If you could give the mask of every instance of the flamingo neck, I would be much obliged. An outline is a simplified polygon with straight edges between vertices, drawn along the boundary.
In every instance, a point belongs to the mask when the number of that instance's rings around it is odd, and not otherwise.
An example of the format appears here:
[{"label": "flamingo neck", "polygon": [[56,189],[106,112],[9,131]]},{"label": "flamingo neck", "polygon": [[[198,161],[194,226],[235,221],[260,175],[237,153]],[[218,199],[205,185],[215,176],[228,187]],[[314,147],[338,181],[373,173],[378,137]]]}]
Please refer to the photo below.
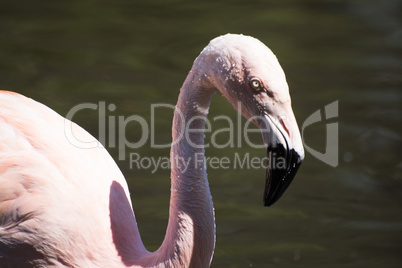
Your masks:
[{"label": "flamingo neck", "polygon": [[171,192],[169,220],[166,235],[161,247],[155,252],[168,267],[209,267],[213,254],[215,242],[215,224],[212,200],[204,164],[205,160],[204,153],[204,133],[207,113],[215,89],[202,82],[196,73],[190,72],[182,87],[174,114],[172,132],[173,139],[170,156],[171,168]]}]

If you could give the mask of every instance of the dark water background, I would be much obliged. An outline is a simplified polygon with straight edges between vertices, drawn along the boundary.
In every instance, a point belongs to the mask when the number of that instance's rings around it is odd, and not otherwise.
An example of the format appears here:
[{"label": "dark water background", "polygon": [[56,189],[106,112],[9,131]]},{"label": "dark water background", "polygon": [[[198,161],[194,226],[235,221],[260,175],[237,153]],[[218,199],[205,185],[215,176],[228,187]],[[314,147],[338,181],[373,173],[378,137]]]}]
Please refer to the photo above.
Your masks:
[{"label": "dark water background", "polygon": [[[339,165],[334,168],[318,160],[307,152],[306,158],[296,178],[282,199],[269,210],[261,206],[265,174],[264,169],[208,169],[216,213],[217,243],[212,267],[402,267],[402,135],[401,131],[402,115],[402,2],[397,0],[353,1],[340,0],[326,1],[311,0],[271,1],[95,1],[18,1],[1,0],[0,5],[0,88],[20,92],[45,104],[64,115],[75,105],[83,102],[115,104],[117,108],[109,116],[137,114],[149,120],[151,103],[175,104],[180,87],[195,58],[210,39],[228,32],[252,35],[268,45],[277,56],[286,73],[292,96],[294,111],[300,126],[310,114],[334,101],[339,100],[339,117],[332,119],[331,123],[339,123]],[[152,251],[162,242],[167,222],[170,190],[169,170],[159,170],[153,174],[148,170],[131,169],[127,160],[118,162],[129,183],[136,215],[144,243]],[[326,121],[308,127],[304,134],[305,143],[321,152],[325,150]],[[164,110],[157,115],[156,140],[161,143],[170,141],[172,111]],[[236,153],[263,156],[264,152],[244,146],[224,149],[207,148],[207,156],[232,157]],[[98,114],[89,110],[76,115],[74,120],[97,137]],[[224,114],[236,119],[236,111],[220,96],[215,96],[209,117]],[[170,149],[152,149],[149,143],[135,151],[144,156],[168,156]],[[135,141],[140,133],[132,126],[127,129],[129,139]],[[110,153],[117,159],[117,149],[109,148]],[[228,138],[222,133],[221,141]]]}]

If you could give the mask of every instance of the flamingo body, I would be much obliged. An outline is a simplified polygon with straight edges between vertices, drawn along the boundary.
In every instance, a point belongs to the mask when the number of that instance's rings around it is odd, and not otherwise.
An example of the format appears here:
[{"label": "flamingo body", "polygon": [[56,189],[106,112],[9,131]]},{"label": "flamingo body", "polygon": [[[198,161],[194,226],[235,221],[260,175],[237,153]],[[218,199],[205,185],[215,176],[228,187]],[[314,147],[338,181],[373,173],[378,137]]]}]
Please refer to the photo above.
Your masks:
[{"label": "flamingo body", "polygon": [[[1,92],[0,97],[1,108],[0,125],[0,262],[8,263],[7,258],[15,260],[16,264],[11,267],[21,267],[25,257],[33,264],[69,263],[82,267],[90,266],[85,260],[96,260],[103,259],[99,265],[108,265],[108,260],[113,260],[112,255],[118,256],[111,230],[110,203],[112,182],[118,183],[126,195],[119,195],[114,198],[123,198],[120,204],[130,204],[128,188],[123,176],[114,161],[103,147],[88,149],[81,149],[74,146],[65,138],[65,119],[47,107],[33,100],[12,92]],[[130,210],[117,215],[122,218],[115,222],[125,222],[124,227],[127,235],[136,235],[129,226],[135,224],[132,220],[133,214]],[[93,141],[93,136],[72,122],[74,135],[82,141]]]}]

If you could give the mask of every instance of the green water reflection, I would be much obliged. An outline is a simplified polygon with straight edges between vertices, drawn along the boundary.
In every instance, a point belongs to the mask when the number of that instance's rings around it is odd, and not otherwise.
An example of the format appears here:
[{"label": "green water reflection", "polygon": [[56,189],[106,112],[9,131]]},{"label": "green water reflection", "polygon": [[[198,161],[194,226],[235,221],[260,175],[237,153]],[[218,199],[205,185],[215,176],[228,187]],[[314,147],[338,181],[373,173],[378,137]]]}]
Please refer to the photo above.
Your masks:
[{"label": "green water reflection", "polygon": [[[0,12],[0,88],[22,93],[44,103],[64,115],[76,104],[84,102],[115,104],[117,109],[110,116],[138,114],[150,121],[150,105],[156,103],[175,104],[179,89],[194,59],[210,39],[227,32],[240,33],[255,36],[268,45],[278,57],[286,73],[292,96],[294,110],[300,126],[311,113],[339,99],[339,117],[330,122],[338,122],[340,135],[339,166],[333,168],[321,162],[308,153],[298,175],[285,195],[274,207],[266,209],[261,205],[265,173],[264,169],[210,169],[208,173],[216,210],[217,244],[212,267],[354,267],[400,267],[402,234],[402,149],[401,123],[402,47],[401,1],[321,1],[317,0],[289,1],[155,1],[137,3],[133,1],[16,1],[2,0]],[[148,170],[131,169],[127,160],[118,162],[129,183],[140,230],[145,244],[151,250],[156,249],[162,241],[167,223],[170,190],[169,170],[159,170],[153,174]],[[325,121],[308,127],[303,134],[307,145],[321,151],[325,150]],[[156,141],[163,144],[170,141],[172,111],[165,110],[158,113],[156,125]],[[231,157],[237,153],[264,157],[264,153],[247,146],[236,147],[227,149],[207,148],[208,156]],[[209,116],[226,115],[236,119],[236,111],[220,96],[215,96]],[[97,114],[91,111],[77,115],[76,121],[96,136],[98,127]],[[152,149],[148,143],[135,152],[145,156],[168,156],[170,149]],[[129,137],[134,140],[141,134],[134,127]],[[117,149],[110,148],[111,153],[117,160]],[[220,139],[224,142],[227,137],[223,133]],[[218,122],[211,127],[221,127]]]}]

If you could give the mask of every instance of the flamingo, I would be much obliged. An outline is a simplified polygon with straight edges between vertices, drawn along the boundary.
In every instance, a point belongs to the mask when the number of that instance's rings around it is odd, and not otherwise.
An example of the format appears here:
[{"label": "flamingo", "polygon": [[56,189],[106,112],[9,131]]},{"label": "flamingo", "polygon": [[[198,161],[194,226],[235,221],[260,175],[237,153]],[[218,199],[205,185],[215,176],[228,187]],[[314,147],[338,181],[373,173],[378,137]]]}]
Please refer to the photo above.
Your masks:
[{"label": "flamingo", "polygon": [[284,73],[275,55],[260,41],[252,37],[233,34],[228,34],[213,39],[197,57],[181,89],[174,114],[172,132],[171,163],[176,156],[190,162],[186,171],[173,163],[171,169],[171,193],[168,225],[162,245],[155,252],[149,252],[142,242],[132,207],[128,186],[121,172],[112,158],[103,146],[86,149],[75,146],[66,138],[65,131],[66,124],[73,128],[74,136],[81,141],[93,141],[93,137],[82,128],[59,115],[48,107],[22,95],[6,91],[0,92],[0,267],[210,267],[215,245],[215,222],[213,205],[205,168],[196,166],[195,153],[204,156],[204,131],[192,131],[188,137],[181,135],[182,127],[191,121],[191,129],[204,129],[211,98],[217,90],[245,117],[261,128],[263,141],[271,163],[282,157],[282,167],[269,166],[267,170],[263,205],[270,206],[278,200],[294,177],[304,157],[304,153],[299,130],[292,109],[288,87]]}]

